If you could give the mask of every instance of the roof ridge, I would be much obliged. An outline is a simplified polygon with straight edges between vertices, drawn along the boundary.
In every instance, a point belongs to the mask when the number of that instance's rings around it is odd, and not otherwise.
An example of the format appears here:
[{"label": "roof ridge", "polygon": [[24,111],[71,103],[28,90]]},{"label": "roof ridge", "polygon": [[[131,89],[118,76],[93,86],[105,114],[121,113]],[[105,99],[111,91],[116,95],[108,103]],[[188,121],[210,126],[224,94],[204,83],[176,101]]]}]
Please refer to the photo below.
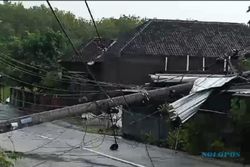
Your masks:
[{"label": "roof ridge", "polygon": [[153,22],[152,20],[148,20],[143,27],[142,27],[137,31],[136,31],[134,36],[130,38],[130,40],[120,49],[119,54],[120,55],[123,50],[138,36]]}]

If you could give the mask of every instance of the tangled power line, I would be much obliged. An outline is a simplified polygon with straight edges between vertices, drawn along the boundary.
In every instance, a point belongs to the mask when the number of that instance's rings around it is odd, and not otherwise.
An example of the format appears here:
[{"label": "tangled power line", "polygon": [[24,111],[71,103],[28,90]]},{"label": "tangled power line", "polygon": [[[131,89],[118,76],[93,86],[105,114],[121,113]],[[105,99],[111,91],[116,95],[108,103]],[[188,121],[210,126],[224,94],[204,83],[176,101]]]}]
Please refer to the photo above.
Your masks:
[{"label": "tangled power line", "polygon": [[[63,82],[65,83],[69,83],[71,79],[76,79],[75,83],[80,85],[83,83],[78,80],[83,80],[92,83],[91,85],[92,85],[96,87],[101,91],[92,91],[74,92],[66,90],[60,89],[51,88],[32,84],[21,80],[7,74],[2,73],[4,74],[3,75],[8,78],[16,81],[22,83],[33,86],[43,89],[47,90],[51,90],[63,92],[80,93],[102,93],[109,99],[111,103],[114,103],[111,96],[110,96],[108,91],[107,91],[102,87],[107,87],[112,86],[118,88],[121,86],[121,85],[97,81],[95,76],[89,68],[87,64],[86,65],[87,72],[91,77],[91,79],[74,77],[75,76],[66,75],[64,76],[68,79],[59,80],[55,79],[57,81]],[[1,54],[3,55],[1,56],[0,57],[0,63],[8,66],[19,71],[27,74],[33,76],[41,78],[45,76],[45,75],[38,74],[31,71],[20,66],[15,65],[15,63],[18,63],[19,65],[28,66],[31,68],[37,68],[37,70],[39,70],[43,72],[49,72],[38,67],[28,65],[19,61],[11,59],[12,58],[6,58],[9,56]],[[57,16],[50,3],[49,0],[46,0],[53,14],[61,28],[64,34],[67,38],[76,55],[80,55],[66,31],[61,22]],[[101,38],[99,33],[97,27],[90,9],[86,0],[84,0],[96,31],[96,33],[100,41],[100,46],[101,44]],[[118,148],[117,140],[116,135],[115,129],[112,127],[115,144],[111,145],[110,149],[113,150],[117,150]],[[87,128],[87,122],[85,125],[85,132],[83,136],[82,143],[81,147],[87,143],[90,143],[84,141],[85,139]],[[112,126],[114,125],[114,124],[111,111],[108,112]],[[150,159],[152,166],[154,166],[152,159],[149,154],[148,150],[147,145],[145,145],[147,153]],[[72,147],[69,151],[76,149],[76,148],[77,147]],[[105,137],[105,133],[102,141],[101,144],[103,143]],[[62,106],[53,106],[56,107],[64,107]],[[129,104],[126,104],[128,108],[129,108]],[[125,101],[126,100],[124,96],[123,96]],[[152,115],[152,114],[148,116],[146,117],[148,117]],[[140,121],[143,120],[142,118]]]},{"label": "tangled power line", "polygon": [[[61,22],[57,16],[54,10],[49,1],[50,0],[46,0],[47,3],[49,7],[52,12],[58,23],[61,28],[61,29],[71,45],[76,55],[80,56],[80,55],[73,43],[71,39],[68,35],[66,31]],[[115,103],[111,97],[106,91],[100,84],[97,80],[95,76],[89,68],[88,64],[84,65],[86,66],[87,72],[90,76],[96,83],[101,92],[103,92],[105,96],[109,99],[111,103]],[[110,112],[109,111],[110,116],[110,120],[112,124],[112,126],[111,126],[113,131],[115,143],[110,146],[110,149],[113,150],[117,150],[118,148],[118,146],[116,138],[116,131],[115,131],[113,122],[112,117]],[[100,35],[96,26],[93,16],[89,7],[86,0],[85,1],[85,3],[88,9],[88,11],[90,15],[92,20],[95,27],[96,32],[100,40]],[[118,106],[117,103],[116,106]],[[101,40],[100,43],[101,45]]]}]

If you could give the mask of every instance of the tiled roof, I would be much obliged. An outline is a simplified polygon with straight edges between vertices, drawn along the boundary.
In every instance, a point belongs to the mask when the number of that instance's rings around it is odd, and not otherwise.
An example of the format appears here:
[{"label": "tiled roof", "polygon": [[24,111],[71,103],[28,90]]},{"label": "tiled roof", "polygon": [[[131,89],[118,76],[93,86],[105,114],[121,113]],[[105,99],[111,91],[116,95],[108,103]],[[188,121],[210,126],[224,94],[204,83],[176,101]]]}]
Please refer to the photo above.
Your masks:
[{"label": "tiled roof", "polygon": [[250,45],[250,28],[246,25],[238,23],[210,22],[193,21],[173,20],[150,20],[139,26],[132,32],[122,37],[118,38],[117,42],[109,49],[108,53],[119,55],[127,54],[131,55],[135,54],[152,55],[170,55],[179,56],[183,55],[212,57],[219,56],[229,52],[233,49],[242,49]]},{"label": "tiled roof", "polygon": [[74,54],[64,61],[71,62],[88,62],[92,61],[97,60],[97,61],[101,59],[101,54],[102,56],[103,50],[104,48],[108,48],[113,42],[113,40],[109,39],[107,39],[101,38],[101,43],[100,40],[98,38],[94,38],[85,45],[81,45],[78,49],[79,55]]}]

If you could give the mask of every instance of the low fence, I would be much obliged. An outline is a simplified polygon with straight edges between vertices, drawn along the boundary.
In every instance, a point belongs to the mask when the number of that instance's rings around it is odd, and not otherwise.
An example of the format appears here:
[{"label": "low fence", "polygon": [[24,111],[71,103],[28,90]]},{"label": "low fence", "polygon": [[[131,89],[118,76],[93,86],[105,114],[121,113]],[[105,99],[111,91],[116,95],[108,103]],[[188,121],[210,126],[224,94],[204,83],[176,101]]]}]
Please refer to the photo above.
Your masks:
[{"label": "low fence", "polygon": [[[99,91],[87,93],[73,94],[53,94],[41,93],[33,92],[17,87],[13,87],[11,88],[10,89],[10,104],[18,108],[26,111],[37,112],[50,110],[63,107],[70,106],[95,100],[99,100],[107,98],[105,94]],[[108,92],[110,97],[113,97],[126,94],[126,93],[121,92],[121,90],[113,90],[109,92]]]}]

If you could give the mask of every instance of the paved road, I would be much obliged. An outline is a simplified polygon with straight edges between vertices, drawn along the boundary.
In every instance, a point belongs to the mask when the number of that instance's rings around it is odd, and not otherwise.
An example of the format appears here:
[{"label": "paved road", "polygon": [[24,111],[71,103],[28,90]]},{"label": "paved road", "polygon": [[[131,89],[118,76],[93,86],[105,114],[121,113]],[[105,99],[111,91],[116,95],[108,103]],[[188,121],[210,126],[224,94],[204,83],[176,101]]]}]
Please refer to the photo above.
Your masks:
[{"label": "paved road", "polygon": [[[0,135],[0,146],[5,149],[9,150],[13,150],[25,153],[24,157],[16,162],[16,167],[106,167],[104,166],[113,167],[145,166],[147,167],[151,167],[152,165],[146,151],[144,144],[126,140],[121,138],[118,139],[119,147],[119,151],[110,151],[109,146],[114,142],[113,137],[87,133],[86,135],[80,130],[65,122],[59,121],[55,121],[50,123],[45,123],[31,127],[29,127]],[[212,160],[203,159],[199,157],[191,156],[181,152],[175,153],[174,151],[149,145],[148,147],[149,153],[155,167],[223,167],[221,166],[230,167],[242,166],[242,165]],[[83,138],[85,145],[82,144]],[[80,147],[81,144],[84,147]]]}]

